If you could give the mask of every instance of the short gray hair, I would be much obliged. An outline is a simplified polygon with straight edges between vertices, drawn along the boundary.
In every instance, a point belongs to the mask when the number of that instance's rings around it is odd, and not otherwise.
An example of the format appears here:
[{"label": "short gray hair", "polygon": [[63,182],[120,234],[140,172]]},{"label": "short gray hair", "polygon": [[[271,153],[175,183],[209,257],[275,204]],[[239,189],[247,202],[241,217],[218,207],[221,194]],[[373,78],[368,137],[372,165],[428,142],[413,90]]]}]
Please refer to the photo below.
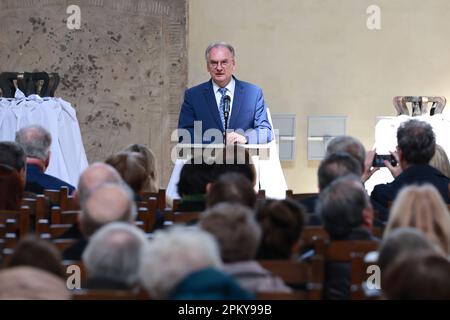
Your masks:
[{"label": "short gray hair", "polygon": [[215,236],[220,246],[222,260],[226,263],[251,260],[254,259],[262,237],[262,231],[260,226],[256,220],[255,214],[252,210],[242,205],[223,202],[216,205],[204,212],[200,219],[199,226],[203,229],[209,232]]},{"label": "short gray hair", "polygon": [[20,144],[23,148],[27,157],[36,158],[44,161],[48,159],[49,155],[50,148],[52,141],[51,134],[46,129],[39,125],[32,125],[25,127],[21,128],[16,134],[16,142]]},{"label": "short gray hair", "polygon": [[353,229],[363,225],[363,210],[371,206],[369,198],[360,178],[354,174],[350,174],[345,176],[341,177],[334,181],[322,191],[320,192],[316,208],[316,213],[322,217],[324,227],[332,240],[338,240],[343,239],[348,236]]},{"label": "short gray hair", "polygon": [[119,281],[131,286],[138,282],[139,278],[139,269],[144,250],[148,242],[144,233],[138,227],[122,222],[114,222],[108,224],[97,231],[90,240],[83,254],[82,258],[87,270],[89,277],[99,277]]},{"label": "short gray hair", "polygon": [[357,139],[351,136],[337,136],[330,141],[327,146],[326,153],[326,157],[337,152],[347,152],[357,160],[361,165],[362,171],[364,171],[365,167],[366,152],[365,148],[361,142]]},{"label": "short gray hair", "polygon": [[220,42],[216,42],[209,44],[205,51],[205,57],[206,61],[208,61],[210,52],[213,48],[217,48],[222,47],[227,48],[230,52],[232,56],[233,59],[235,59],[235,51],[232,45],[222,41],[218,41]]},{"label": "short gray hair", "polygon": [[222,267],[218,245],[212,235],[196,227],[174,227],[166,231],[157,231],[147,247],[142,260],[142,266],[140,270],[141,282],[146,289],[150,294],[152,298],[159,299],[166,299],[175,288],[185,277],[194,272],[208,267],[217,268]]}]

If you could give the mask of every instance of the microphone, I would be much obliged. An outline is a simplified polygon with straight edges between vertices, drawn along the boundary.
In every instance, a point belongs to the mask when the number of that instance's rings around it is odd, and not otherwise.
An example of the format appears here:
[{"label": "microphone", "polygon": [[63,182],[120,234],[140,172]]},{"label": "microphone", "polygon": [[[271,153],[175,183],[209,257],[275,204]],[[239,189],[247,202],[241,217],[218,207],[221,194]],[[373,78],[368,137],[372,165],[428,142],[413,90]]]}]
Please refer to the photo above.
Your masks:
[{"label": "microphone", "polygon": [[224,123],[225,127],[224,128],[224,144],[226,144],[226,134],[228,127],[228,120],[230,109],[230,104],[231,100],[230,96],[226,95],[223,99],[223,105]]},{"label": "microphone", "polygon": [[230,96],[226,95],[224,98],[223,103],[224,101],[223,108],[224,115],[228,116],[230,111],[230,104],[231,100]]}]

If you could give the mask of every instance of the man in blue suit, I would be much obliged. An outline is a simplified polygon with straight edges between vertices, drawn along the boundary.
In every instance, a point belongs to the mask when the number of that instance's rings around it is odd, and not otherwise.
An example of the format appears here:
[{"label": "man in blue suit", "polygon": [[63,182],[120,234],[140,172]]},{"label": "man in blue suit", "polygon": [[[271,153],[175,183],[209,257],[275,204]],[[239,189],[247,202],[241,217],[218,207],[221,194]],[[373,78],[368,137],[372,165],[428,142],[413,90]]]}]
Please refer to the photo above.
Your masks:
[{"label": "man in blue suit", "polygon": [[222,135],[225,130],[225,123],[223,113],[224,99],[227,95],[230,99],[230,114],[228,122],[227,143],[249,144],[268,143],[273,139],[272,129],[268,119],[267,112],[261,88],[249,83],[238,80],[233,75],[236,66],[235,61],[235,52],[232,46],[222,41],[208,46],[205,54],[207,65],[207,69],[211,76],[209,81],[186,90],[183,104],[181,108],[178,125],[180,142],[185,143],[223,143]]}]

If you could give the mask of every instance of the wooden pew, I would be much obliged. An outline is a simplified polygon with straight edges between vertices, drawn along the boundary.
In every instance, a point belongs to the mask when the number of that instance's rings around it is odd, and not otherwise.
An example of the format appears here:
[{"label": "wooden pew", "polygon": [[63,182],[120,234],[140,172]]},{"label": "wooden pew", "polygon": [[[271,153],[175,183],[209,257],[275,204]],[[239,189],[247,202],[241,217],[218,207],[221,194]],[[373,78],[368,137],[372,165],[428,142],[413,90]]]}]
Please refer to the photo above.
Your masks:
[{"label": "wooden pew", "polygon": [[320,239],[315,242],[314,247],[317,256],[322,256],[326,264],[332,262],[348,262],[351,266],[351,280],[350,295],[351,299],[363,299],[365,298],[363,286],[367,276],[363,261],[365,255],[370,252],[378,251],[379,241],[362,240],[348,241],[332,241],[328,243]]},{"label": "wooden pew", "polygon": [[297,201],[301,201],[308,198],[313,196],[317,196],[319,194],[317,193],[300,193],[294,194],[292,190],[286,190],[286,198],[289,198]]},{"label": "wooden pew", "polygon": [[[296,299],[317,300],[322,298],[322,290],[324,279],[324,262],[322,257],[318,256],[319,257],[314,257],[309,261],[276,260],[259,260],[258,263],[260,263],[262,267],[268,270],[273,274],[281,278],[287,285],[293,287],[296,294],[289,298]],[[274,299],[278,294],[279,299],[288,298],[287,295],[270,293]],[[259,298],[269,298],[268,293],[262,293],[256,297]]]}]

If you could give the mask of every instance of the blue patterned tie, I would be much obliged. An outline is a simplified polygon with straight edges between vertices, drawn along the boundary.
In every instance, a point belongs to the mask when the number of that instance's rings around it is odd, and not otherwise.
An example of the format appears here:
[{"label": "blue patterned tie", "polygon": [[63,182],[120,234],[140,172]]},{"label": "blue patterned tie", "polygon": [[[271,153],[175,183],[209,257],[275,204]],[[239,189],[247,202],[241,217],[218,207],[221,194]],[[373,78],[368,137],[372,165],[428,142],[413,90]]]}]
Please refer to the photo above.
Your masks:
[{"label": "blue patterned tie", "polygon": [[219,88],[218,90],[221,94],[222,95],[220,100],[219,107],[219,112],[221,119],[223,127],[224,129],[225,127],[225,122],[223,110],[224,106],[224,98],[226,94],[227,90],[227,88]]}]

